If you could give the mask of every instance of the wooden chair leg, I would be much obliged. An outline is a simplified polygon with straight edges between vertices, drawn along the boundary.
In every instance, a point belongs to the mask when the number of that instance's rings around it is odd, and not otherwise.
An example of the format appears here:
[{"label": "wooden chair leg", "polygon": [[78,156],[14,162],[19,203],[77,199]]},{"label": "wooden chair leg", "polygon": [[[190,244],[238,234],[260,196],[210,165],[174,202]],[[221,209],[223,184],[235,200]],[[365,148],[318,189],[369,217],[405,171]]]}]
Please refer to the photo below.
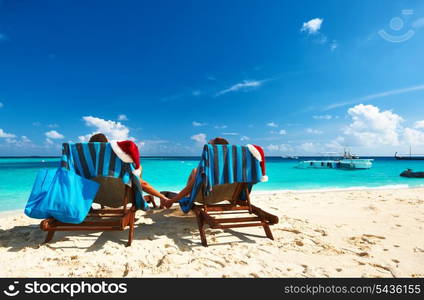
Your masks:
[{"label": "wooden chair leg", "polygon": [[272,240],[274,240],[272,233],[268,224],[264,224],[263,227],[267,237],[268,238]]},{"label": "wooden chair leg", "polygon": [[135,216],[135,212],[132,212],[129,226],[129,234],[127,246],[131,246],[134,236],[134,230]]},{"label": "wooden chair leg", "polygon": [[204,222],[202,214],[198,211],[197,210],[195,211],[198,224],[200,236],[201,238],[201,242],[204,247],[206,247],[208,246],[204,227]]},{"label": "wooden chair leg", "polygon": [[48,231],[48,232],[45,239],[44,243],[47,243],[52,240],[53,237],[55,233],[55,231]]},{"label": "wooden chair leg", "polygon": [[151,195],[148,195],[144,196],[144,198],[147,203],[151,203],[152,204],[154,209],[158,207],[157,206],[154,200],[154,197]]}]

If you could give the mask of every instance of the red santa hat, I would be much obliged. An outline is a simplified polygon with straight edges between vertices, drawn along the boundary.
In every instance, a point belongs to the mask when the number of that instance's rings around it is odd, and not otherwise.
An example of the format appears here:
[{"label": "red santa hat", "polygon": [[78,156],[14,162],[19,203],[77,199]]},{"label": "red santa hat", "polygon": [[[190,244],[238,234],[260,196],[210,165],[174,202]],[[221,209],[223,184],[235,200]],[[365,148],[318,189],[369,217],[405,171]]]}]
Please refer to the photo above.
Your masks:
[{"label": "red santa hat", "polygon": [[112,148],[114,152],[123,162],[128,163],[134,163],[135,167],[135,169],[133,172],[134,175],[139,176],[141,175],[140,156],[139,151],[137,146],[133,141],[127,140],[125,141],[111,141],[110,143]]},{"label": "red santa hat", "polygon": [[262,174],[262,176],[261,181],[264,182],[268,181],[268,176],[266,175],[265,160],[265,155],[262,147],[255,145],[248,144],[247,146],[252,155],[257,159],[260,163]]}]

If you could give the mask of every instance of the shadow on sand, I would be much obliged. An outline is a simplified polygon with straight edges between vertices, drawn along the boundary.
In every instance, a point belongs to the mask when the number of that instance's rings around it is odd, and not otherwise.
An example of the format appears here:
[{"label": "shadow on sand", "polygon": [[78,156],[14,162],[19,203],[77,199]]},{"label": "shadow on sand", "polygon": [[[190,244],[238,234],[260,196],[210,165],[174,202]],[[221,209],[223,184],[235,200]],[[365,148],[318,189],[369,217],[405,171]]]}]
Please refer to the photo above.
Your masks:
[{"label": "shadow on sand", "polygon": [[[172,240],[180,251],[189,251],[194,247],[202,247],[200,241],[196,218],[193,213],[184,214],[177,209],[163,210],[153,209],[139,216],[135,226],[135,234],[134,241],[154,240],[164,236]],[[92,231],[56,232],[52,241],[44,245],[52,249],[78,248],[84,249],[88,252],[101,250],[107,242],[114,242],[125,245],[128,238],[128,229],[121,231],[114,231],[100,232]],[[12,228],[4,230],[0,229],[0,247],[7,247],[10,252],[16,252],[28,247],[35,249],[40,247],[45,238],[46,232],[41,231],[38,225],[29,225],[25,226],[16,226]],[[252,243],[256,242],[249,237],[261,238],[264,236],[247,233],[243,233],[229,229],[223,230],[207,229],[206,234],[211,246],[218,246],[227,245],[233,242]],[[75,245],[55,245],[58,241],[62,242],[71,241],[74,237],[84,238],[95,241],[88,247],[83,247]],[[231,242],[219,243],[219,239],[227,237],[232,236],[238,239]],[[150,219],[152,223],[143,223],[145,219]],[[219,234],[219,238],[215,239],[216,234]]]}]

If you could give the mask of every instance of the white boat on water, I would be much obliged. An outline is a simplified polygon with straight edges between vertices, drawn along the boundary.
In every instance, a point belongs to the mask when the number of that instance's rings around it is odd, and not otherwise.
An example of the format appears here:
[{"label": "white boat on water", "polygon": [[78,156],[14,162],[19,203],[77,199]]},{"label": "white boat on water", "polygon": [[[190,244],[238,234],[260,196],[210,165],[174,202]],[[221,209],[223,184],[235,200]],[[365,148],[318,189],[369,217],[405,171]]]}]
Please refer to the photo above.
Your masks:
[{"label": "white boat on water", "polygon": [[345,169],[349,170],[362,169],[369,169],[372,167],[373,159],[360,159],[357,155],[353,155],[346,151],[345,150],[343,156],[340,158],[321,160],[312,160],[302,161],[298,164],[297,168],[319,168],[319,169],[323,168],[328,169],[328,168],[337,169]]},{"label": "white boat on water", "polygon": [[358,158],[354,159],[344,159],[340,160],[340,168],[345,169],[369,169],[371,168],[373,163],[373,159],[361,159]]}]

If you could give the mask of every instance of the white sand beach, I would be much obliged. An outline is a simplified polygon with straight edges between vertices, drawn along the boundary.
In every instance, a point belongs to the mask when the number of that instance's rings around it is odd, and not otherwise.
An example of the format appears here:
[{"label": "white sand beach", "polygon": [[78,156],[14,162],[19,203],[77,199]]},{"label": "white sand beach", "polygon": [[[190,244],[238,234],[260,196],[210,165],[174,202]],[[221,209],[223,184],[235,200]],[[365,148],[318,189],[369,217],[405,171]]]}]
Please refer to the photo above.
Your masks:
[{"label": "white sand beach", "polygon": [[98,233],[78,232],[58,232],[50,244],[41,244],[46,234],[38,228],[39,220],[30,219],[19,212],[3,215],[0,220],[0,277],[219,277],[424,277],[424,188],[418,189],[306,192],[283,192],[253,193],[252,200],[253,204],[279,216],[280,223],[271,227],[275,241],[266,239],[262,228],[237,229],[224,231],[207,229],[209,248],[201,247],[195,218],[193,214],[184,215],[177,206],[169,210],[153,210],[146,212],[138,211],[135,238],[132,247],[125,247],[128,231]]}]

